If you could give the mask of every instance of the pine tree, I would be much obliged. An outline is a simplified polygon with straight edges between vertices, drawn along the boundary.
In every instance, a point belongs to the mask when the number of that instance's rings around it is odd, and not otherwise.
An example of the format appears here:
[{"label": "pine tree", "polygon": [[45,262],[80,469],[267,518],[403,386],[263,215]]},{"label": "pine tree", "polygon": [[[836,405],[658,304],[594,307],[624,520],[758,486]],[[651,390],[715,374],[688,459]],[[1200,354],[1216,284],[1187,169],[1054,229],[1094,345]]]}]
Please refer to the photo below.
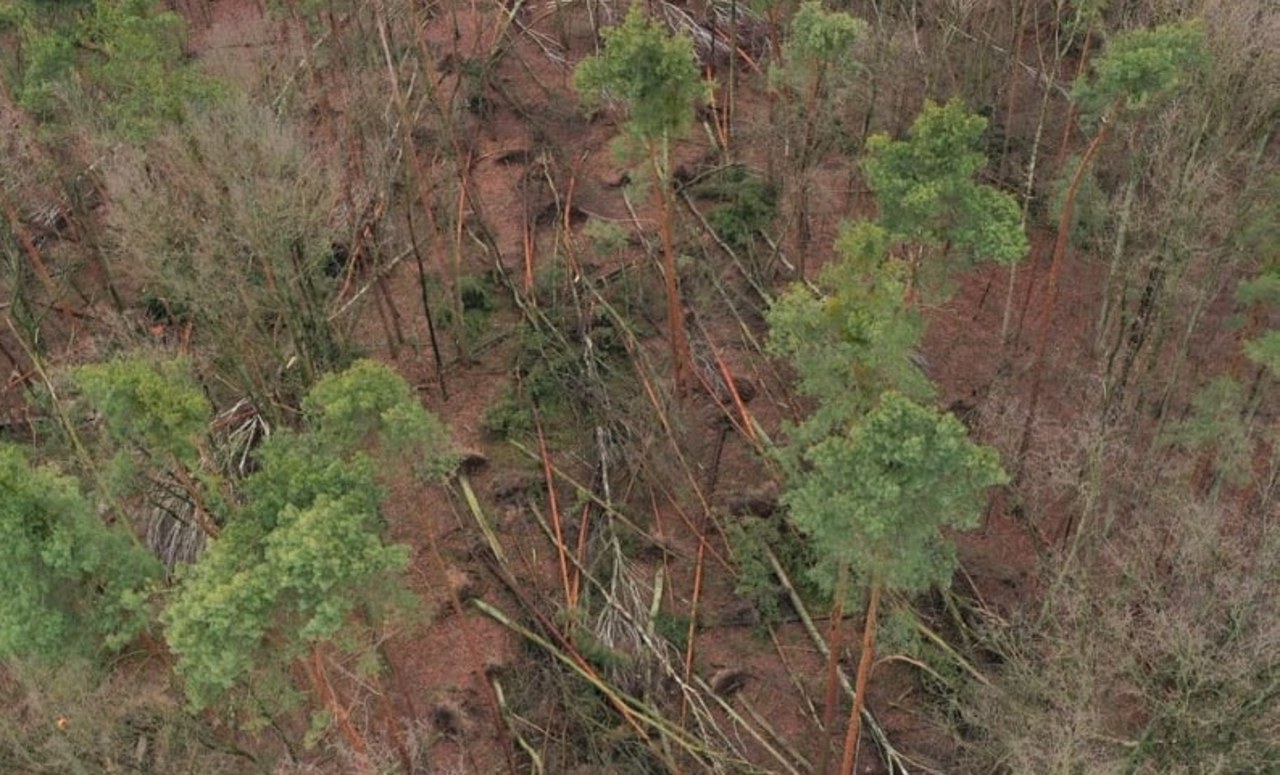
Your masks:
[{"label": "pine tree", "polygon": [[1137,119],[1174,95],[1185,81],[1206,65],[1207,59],[1202,25],[1198,22],[1184,22],[1118,35],[1109,42],[1105,50],[1094,62],[1094,79],[1075,84],[1073,99],[1086,119],[1099,127],[1083,153],[1065,190],[1040,319],[1027,414],[1023,426],[1017,457],[1018,461],[1026,459],[1043,382],[1045,358],[1052,329],[1058,289],[1072,223],[1075,199],[1087,171],[1117,124]]},{"label": "pine tree", "polygon": [[985,488],[1006,480],[994,451],[971,444],[961,423],[921,404],[932,396],[932,385],[918,367],[915,349],[923,329],[918,310],[904,298],[908,268],[890,258],[893,234],[877,223],[864,221],[846,227],[836,245],[842,258],[826,267],[819,279],[822,297],[799,285],[781,297],[769,312],[771,350],[789,358],[797,373],[799,391],[815,401],[813,413],[789,433],[790,445],[779,454],[790,479],[783,500],[796,527],[807,536],[818,561],[813,580],[833,595],[832,626],[826,697],[826,727],[834,722],[836,659],[840,650],[842,620],[851,578],[857,578],[869,592],[862,657],[842,772],[850,772],[858,735],[858,719],[871,659],[880,595],[884,589],[918,592],[949,579],[955,563],[953,549],[939,531],[944,525],[962,529],[976,525]]},{"label": "pine tree", "polygon": [[167,488],[181,492],[196,526],[211,538],[217,535],[217,526],[226,509],[227,491],[211,460],[207,438],[213,412],[210,403],[192,377],[190,363],[184,359],[159,360],[143,355],[118,358],[102,363],[78,367],[72,376],[84,399],[98,412],[103,432],[98,454],[106,460],[108,497],[130,494],[149,495]]},{"label": "pine tree", "polygon": [[793,16],[781,60],[784,64],[770,71],[771,80],[803,122],[799,132],[793,132],[784,124],[783,132],[787,135],[786,156],[792,161],[788,184],[793,187],[782,200],[790,206],[789,219],[796,231],[795,253],[799,277],[804,278],[810,230],[809,200],[811,184],[808,175],[820,162],[826,150],[846,137],[840,122],[847,112],[840,100],[848,91],[861,67],[854,55],[854,47],[867,31],[865,22],[844,12],[825,10],[819,2],[809,0],[800,5]]},{"label": "pine tree", "polygon": [[689,389],[692,365],[679,290],[673,229],[674,209],[670,163],[670,144],[687,130],[692,120],[695,103],[704,92],[690,38],[671,34],[660,24],[647,18],[639,5],[633,5],[622,25],[605,30],[603,52],[582,62],[575,72],[574,85],[589,105],[607,97],[626,103],[629,115],[625,125],[628,135],[644,149],[654,178],[655,194],[659,211],[669,335],[677,390],[682,394]]},{"label": "pine tree", "polygon": [[822,296],[798,283],[780,297],[769,310],[770,351],[789,359],[796,371],[799,391],[815,401],[814,411],[790,433],[793,449],[803,450],[828,436],[845,432],[873,407],[881,392],[891,388],[922,402],[932,397],[932,386],[916,365],[914,353],[924,329],[918,311],[904,303],[905,282],[903,267],[889,258],[890,234],[876,223],[865,221],[845,226],[836,244],[839,259],[826,265],[816,281]]},{"label": "pine tree", "polygon": [[858,745],[861,713],[872,660],[879,604],[883,590],[915,593],[948,581],[955,569],[954,547],[941,532],[944,527],[963,530],[977,527],[986,488],[1008,481],[993,450],[972,444],[961,422],[891,391],[882,395],[878,405],[847,433],[835,434],[811,447],[804,456],[809,468],[792,482],[782,499],[795,525],[807,535],[820,561],[813,571],[815,582],[841,600],[851,577],[859,580],[869,592],[862,645],[841,770],[845,775],[852,771]]},{"label": "pine tree", "polygon": [[183,19],[175,12],[162,10],[153,0],[104,0],[66,5],[79,6],[73,13],[61,6],[23,0],[10,9],[22,41],[20,81],[14,90],[24,108],[43,118],[65,121],[84,111],[114,135],[136,143],[145,142],[166,125],[183,121],[189,103],[209,99],[218,92],[214,82],[200,75],[188,61],[183,49],[185,32]]},{"label": "pine tree", "polygon": [[[1028,252],[1028,241],[1022,228],[1020,210],[1014,197],[974,179],[988,161],[978,149],[987,120],[968,111],[954,99],[942,106],[928,101],[905,140],[894,140],[882,133],[869,138],[862,170],[879,206],[879,222],[907,253],[907,295],[913,299],[919,284],[931,300],[943,295],[942,290],[953,268],[943,265],[933,267],[957,254],[969,261],[989,259],[1008,264],[1021,260]],[[927,282],[919,283],[921,272],[926,273]]]},{"label": "pine tree", "polygon": [[410,603],[401,575],[409,559],[408,547],[383,542],[382,481],[399,473],[438,478],[454,464],[443,425],[421,406],[409,385],[388,367],[371,361],[359,361],[347,371],[323,378],[304,399],[305,430],[276,432],[258,452],[260,470],[243,483],[243,505],[230,516],[227,527],[198,562],[186,570],[162,618],[192,707],[206,707],[253,683],[270,682],[286,697],[295,696],[290,676],[307,676],[301,690],[311,694],[358,753],[366,744],[325,673],[326,653],[360,654],[368,649],[368,630]]},{"label": "pine tree", "polygon": [[159,565],[121,526],[109,527],[98,518],[75,480],[49,467],[32,467],[18,447],[0,443],[0,589],[0,659],[18,656],[56,662],[72,655],[91,657],[124,644],[148,623],[146,586],[159,575]]}]

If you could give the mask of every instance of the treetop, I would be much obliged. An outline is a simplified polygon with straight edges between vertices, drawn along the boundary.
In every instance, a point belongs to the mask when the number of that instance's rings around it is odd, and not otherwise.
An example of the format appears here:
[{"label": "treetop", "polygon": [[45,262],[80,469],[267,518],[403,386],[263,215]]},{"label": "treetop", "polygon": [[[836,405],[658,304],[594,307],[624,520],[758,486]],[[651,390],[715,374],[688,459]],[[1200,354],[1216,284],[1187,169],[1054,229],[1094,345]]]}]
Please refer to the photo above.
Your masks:
[{"label": "treetop", "polygon": [[1093,62],[1094,79],[1076,85],[1073,96],[1086,114],[1105,114],[1113,105],[1124,111],[1137,111],[1145,109],[1174,93],[1184,82],[1207,64],[1208,56],[1205,46],[1203,23],[1197,20],[1162,25],[1148,30],[1138,30],[1117,35],[1108,42],[1105,50]]},{"label": "treetop", "polygon": [[692,42],[686,35],[672,34],[660,23],[648,18],[638,4],[632,6],[622,24],[603,31],[604,47],[603,52],[580,63],[574,74],[575,87],[589,106],[604,98],[612,98],[627,103],[629,114],[626,125],[629,132],[641,141],[650,142],[679,135],[691,124],[694,103],[704,93]]}]

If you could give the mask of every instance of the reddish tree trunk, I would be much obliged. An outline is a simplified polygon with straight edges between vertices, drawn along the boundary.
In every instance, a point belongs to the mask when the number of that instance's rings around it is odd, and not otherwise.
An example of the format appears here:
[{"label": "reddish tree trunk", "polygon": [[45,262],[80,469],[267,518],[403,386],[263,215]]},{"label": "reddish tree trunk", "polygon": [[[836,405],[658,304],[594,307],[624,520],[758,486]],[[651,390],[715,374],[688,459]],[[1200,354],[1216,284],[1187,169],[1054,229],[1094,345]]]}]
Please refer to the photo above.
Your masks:
[{"label": "reddish tree trunk", "polygon": [[1069,237],[1075,198],[1088,167],[1109,134],[1112,124],[1104,122],[1101,129],[1087,148],[1070,182],[1064,197],[1046,288],[1045,298],[1042,302],[1038,340],[1032,368],[1032,377],[1028,409],[1016,458],[1018,462],[1017,482],[1021,481],[1025,468],[1023,463],[1030,445],[1031,432],[1042,387],[1044,364],[1052,323],[1061,272]]},{"label": "reddish tree trunk", "polygon": [[849,775],[853,772],[860,740],[861,713],[865,704],[865,693],[873,660],[875,635],[879,603],[882,589],[879,580],[873,580],[864,624],[862,648],[855,683],[854,703],[850,713],[840,774]]}]

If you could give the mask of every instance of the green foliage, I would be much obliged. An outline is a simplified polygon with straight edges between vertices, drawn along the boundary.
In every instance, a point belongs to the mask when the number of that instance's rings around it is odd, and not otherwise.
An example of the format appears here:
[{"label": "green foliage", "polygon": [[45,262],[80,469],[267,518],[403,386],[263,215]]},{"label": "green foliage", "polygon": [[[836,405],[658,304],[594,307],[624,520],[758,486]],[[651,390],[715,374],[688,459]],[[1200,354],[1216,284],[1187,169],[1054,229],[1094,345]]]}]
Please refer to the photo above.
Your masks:
[{"label": "green foliage", "polygon": [[455,461],[449,451],[450,442],[447,431],[438,418],[424,409],[408,383],[384,363],[361,359],[342,372],[324,377],[312,389],[303,402],[303,409],[316,443],[330,450],[354,451],[376,440],[382,445],[382,450],[389,458],[414,461],[414,469],[432,478],[441,478],[451,472]]},{"label": "green foliage", "polygon": [[148,139],[166,124],[183,121],[187,103],[213,96],[214,86],[188,64],[183,50],[184,26],[179,14],[160,10],[154,0],[96,0],[85,14],[68,17],[37,3],[23,4],[22,27],[27,62],[16,94],[23,107],[45,118],[69,117],[81,98],[101,117],[107,127],[120,136],[139,143]]},{"label": "green foliage", "polygon": [[1065,3],[1071,14],[1062,20],[1064,32],[1075,38],[1082,38],[1092,29],[1094,25],[1102,21],[1102,16],[1111,0],[1069,0]]},{"label": "green foliage", "polygon": [[483,281],[473,276],[467,275],[458,279],[460,301],[464,311],[484,313],[493,311],[495,307],[493,298]]},{"label": "green foliage", "polygon": [[927,645],[917,627],[918,615],[909,605],[894,605],[881,615],[876,632],[876,652],[891,652],[921,660],[928,654]]},{"label": "green foliage", "polygon": [[635,664],[635,656],[626,652],[612,647],[588,628],[580,627],[574,630],[573,638],[575,647],[585,660],[602,671],[615,671],[630,668]]},{"label": "green foliage", "polygon": [[[1086,169],[1075,192],[1069,229],[1072,244],[1085,250],[1102,248],[1101,243],[1114,233],[1116,213],[1106,191],[1101,187],[1093,169]],[[1073,155],[1067,160],[1061,173],[1055,178],[1048,210],[1052,222],[1057,223],[1060,219],[1067,192],[1082,159],[1077,155]]]},{"label": "green foliage", "polygon": [[598,287],[607,310],[582,304],[578,296],[565,290],[571,279],[561,262],[549,262],[535,276],[535,288],[539,302],[539,315],[519,326],[514,357],[515,384],[507,387],[500,398],[485,411],[485,429],[498,438],[529,438],[535,426],[533,410],[536,406],[545,431],[554,436],[561,430],[577,437],[577,430],[600,423],[613,423],[612,408],[638,389],[625,362],[627,351],[625,341],[648,310],[634,311],[647,303],[643,272],[623,271]]},{"label": "green foliage", "polygon": [[[293,484],[295,500],[284,505],[267,531],[253,520],[234,521],[196,565],[190,567],[163,616],[168,642],[179,658],[177,670],[186,680],[188,699],[194,707],[205,707],[259,669],[280,669],[318,643],[330,641],[349,625],[352,612],[366,605],[375,605],[397,594],[396,576],[408,562],[408,547],[384,545],[378,535],[381,522],[376,488],[367,474],[358,482],[310,481],[310,486]],[[308,501],[306,490],[324,490]],[[329,466],[325,470],[334,477],[342,468]]]},{"label": "green foliage", "polygon": [[1026,256],[1029,250],[1029,243],[1021,224],[1021,210],[1013,197],[990,186],[978,185],[973,188],[968,197],[959,202],[951,233],[951,241],[957,245],[969,249],[976,258],[988,257],[1006,264],[1019,261]]},{"label": "green foliage", "polygon": [[857,71],[859,66],[853,55],[853,47],[865,34],[868,25],[862,20],[840,11],[826,11],[817,0],[805,0],[792,17],[789,35],[783,49],[785,68],[774,73],[776,77],[801,94],[817,99]]},{"label": "green foliage", "polygon": [[[1237,301],[1243,306],[1253,308],[1257,311],[1268,308],[1273,310],[1280,308],[1280,271],[1270,269],[1253,278],[1241,282],[1237,291]],[[1244,343],[1244,351],[1247,357],[1267,369],[1272,378],[1280,379],[1280,330],[1273,328]]]},{"label": "green foliage", "polygon": [[681,653],[686,653],[688,646],[688,641],[690,617],[684,614],[673,614],[666,611],[659,610],[654,618],[654,630],[659,637],[665,640]]},{"label": "green foliage", "polygon": [[361,491],[371,499],[370,506],[376,508],[378,493],[372,486],[375,472],[373,460],[366,454],[347,454],[324,445],[314,435],[277,432],[256,451],[260,469],[243,483],[244,502],[236,521],[250,521],[266,533],[276,528],[280,514],[291,505],[307,505],[322,497],[337,498]]},{"label": "green foliage", "polygon": [[774,219],[777,206],[777,193],[760,175],[739,164],[727,168],[713,179],[700,184],[694,190],[694,196],[700,197],[713,196],[722,202],[707,213],[707,221],[724,242],[736,250],[749,250]]},{"label": "green foliage", "polygon": [[1245,407],[1245,397],[1241,385],[1233,379],[1224,376],[1216,378],[1198,392],[1193,400],[1191,413],[1186,419],[1171,425],[1164,434],[1163,443],[1183,449],[1211,454],[1215,470],[1232,483],[1240,484],[1247,480],[1251,468],[1252,450],[1247,427],[1242,418]]},{"label": "green foliage", "polygon": [[870,136],[862,169],[880,208],[880,222],[896,241],[934,247],[962,248],[974,259],[992,259],[1006,264],[1020,260],[1028,252],[1028,242],[1021,226],[1020,210],[1014,198],[993,188],[976,182],[973,177],[987,164],[979,148],[986,119],[968,112],[958,100],[941,105],[928,101],[905,140],[894,140],[883,134]]},{"label": "green foliage", "polygon": [[198,464],[198,442],[205,434],[213,412],[209,402],[192,377],[189,362],[184,359],[161,361],[143,356],[116,359],[106,363],[83,366],[74,372],[75,383],[91,404],[99,411],[110,438],[121,447],[144,450],[146,454],[165,462],[177,461],[194,466]]},{"label": "green foliage", "polygon": [[732,547],[737,566],[734,594],[751,603],[759,614],[761,626],[775,626],[783,621],[785,591],[777,578],[767,553],[772,550],[801,596],[817,598],[817,592],[804,570],[813,566],[814,558],[812,548],[779,520],[748,519],[727,523],[726,535]]},{"label": "green foliage", "polygon": [[593,218],[588,221],[582,230],[590,245],[593,252],[600,256],[610,256],[626,248],[630,238],[629,232],[617,224],[607,220],[597,218]]},{"label": "green foliage", "polygon": [[626,127],[634,138],[645,144],[671,139],[683,133],[691,123],[694,104],[704,92],[691,40],[687,36],[670,34],[662,24],[647,18],[640,5],[633,5],[621,25],[604,30],[604,52],[582,62],[575,71],[574,80],[575,87],[590,107],[606,96],[628,104],[629,114]]},{"label": "green foliage", "polygon": [[353,613],[392,612],[405,594],[398,576],[408,562],[408,548],[382,543],[381,492],[374,474],[395,469],[397,462],[409,456],[416,470],[438,476],[452,465],[442,425],[422,408],[408,385],[386,366],[362,360],[344,372],[322,379],[303,402],[310,432],[277,432],[260,450],[261,469],[245,482],[245,505],[197,564],[188,568],[177,591],[163,615],[169,644],[179,657],[177,670],[185,677],[190,704],[205,707],[261,671],[284,671],[290,662],[323,642],[350,649]]},{"label": "green foliage", "polygon": [[185,678],[188,701],[195,708],[206,707],[248,675],[256,663],[266,659],[264,638],[271,623],[275,594],[270,585],[272,573],[261,564],[260,538],[248,524],[231,523],[196,564],[179,574],[180,585],[162,614],[166,640],[178,659],[176,671]]},{"label": "green foliage", "polygon": [[1253,278],[1241,282],[1237,289],[1237,302],[1243,306],[1264,305],[1275,305],[1280,306],[1280,270],[1271,272],[1265,272]]},{"label": "green foliage", "polygon": [[109,362],[82,366],[73,372],[72,379],[88,405],[97,410],[103,430],[93,454],[104,461],[101,482],[114,497],[144,496],[151,505],[160,505],[181,521],[187,520],[171,511],[176,496],[192,510],[193,523],[221,523],[230,507],[225,501],[230,492],[210,453],[209,426],[213,416],[212,407],[192,375],[190,362],[183,358],[163,360],[145,354],[118,357]]},{"label": "green foliage", "polygon": [[798,284],[781,296],[769,310],[770,351],[790,359],[797,373],[800,392],[816,401],[814,412],[791,436],[800,449],[833,433],[844,433],[872,407],[882,392],[891,388],[922,402],[932,396],[932,386],[910,359],[924,328],[918,313],[903,302],[904,286],[899,266],[888,260],[889,234],[877,224],[864,221],[845,227],[836,245],[842,259],[825,267],[817,282],[826,294],[818,298],[806,287]]},{"label": "green foliage", "polygon": [[276,528],[264,540],[265,567],[273,572],[277,594],[287,597],[292,615],[300,617],[299,637],[310,642],[326,640],[335,634],[363,596],[380,588],[369,582],[399,571],[407,565],[410,549],[405,545],[384,546],[378,535],[380,516],[369,505],[368,493],[358,491],[336,498],[321,495],[305,508],[290,504],[281,511]]},{"label": "green foliage", "polygon": [[[847,143],[848,135],[843,125],[850,113],[849,102],[855,78],[862,68],[854,53],[855,44],[864,36],[867,26],[865,22],[844,12],[824,10],[820,2],[809,0],[800,5],[793,15],[780,60],[771,67],[769,74],[770,83],[789,104],[783,115],[798,117],[801,126],[779,126],[792,150],[786,154],[794,159],[799,172],[810,170],[829,146]],[[803,187],[796,205],[804,208]]]},{"label": "green foliage", "polygon": [[482,338],[493,333],[493,313],[497,306],[490,282],[479,275],[463,275],[457,279],[454,298],[446,305],[441,304],[438,325],[445,328],[452,328],[456,336],[460,338],[464,349],[469,350],[477,345]]},{"label": "green foliage", "polygon": [[534,431],[534,421],[532,413],[527,405],[518,398],[513,391],[508,390],[499,400],[486,409],[483,419],[483,426],[488,433],[500,440],[523,438]]},{"label": "green foliage", "polygon": [[1117,35],[1108,42],[1105,51],[1093,61],[1094,79],[1077,84],[1072,96],[1086,115],[1102,115],[1114,108],[1129,112],[1149,109],[1178,90],[1187,80],[1208,64],[1209,59],[1205,43],[1203,24],[1198,20],[1162,25],[1149,30],[1139,30]]},{"label": "green foliage", "polygon": [[804,453],[810,467],[782,496],[797,527],[811,539],[820,559],[813,576],[824,590],[834,590],[839,567],[846,566],[866,581],[875,580],[889,588],[917,592],[948,581],[955,568],[954,548],[939,532],[943,526],[968,530],[978,525],[986,488],[1008,481],[993,450],[972,444],[959,420],[916,403],[895,392],[887,392],[857,427],[819,442]]},{"label": "green foliage", "polygon": [[93,655],[103,648],[119,647],[146,625],[144,588],[159,572],[158,564],[120,528],[108,528],[96,515],[74,480],[46,467],[33,468],[16,447],[0,444],[0,585],[5,591],[0,598],[0,658],[24,656],[39,660],[58,660],[74,654]]},{"label": "green foliage", "polygon": [[1253,361],[1266,368],[1272,377],[1280,380],[1280,330],[1271,330],[1245,344],[1245,353]]}]

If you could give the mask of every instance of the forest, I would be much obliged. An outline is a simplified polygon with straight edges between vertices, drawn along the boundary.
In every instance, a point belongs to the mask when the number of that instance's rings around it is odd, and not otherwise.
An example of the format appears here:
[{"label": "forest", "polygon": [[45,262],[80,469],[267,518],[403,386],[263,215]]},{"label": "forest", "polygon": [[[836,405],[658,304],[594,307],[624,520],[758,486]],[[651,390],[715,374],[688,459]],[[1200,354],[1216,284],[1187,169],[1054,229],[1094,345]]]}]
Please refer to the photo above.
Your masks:
[{"label": "forest", "polygon": [[1280,6],[1273,0],[379,0],[0,0],[0,772],[64,774],[763,773],[799,775],[1280,773]]}]

